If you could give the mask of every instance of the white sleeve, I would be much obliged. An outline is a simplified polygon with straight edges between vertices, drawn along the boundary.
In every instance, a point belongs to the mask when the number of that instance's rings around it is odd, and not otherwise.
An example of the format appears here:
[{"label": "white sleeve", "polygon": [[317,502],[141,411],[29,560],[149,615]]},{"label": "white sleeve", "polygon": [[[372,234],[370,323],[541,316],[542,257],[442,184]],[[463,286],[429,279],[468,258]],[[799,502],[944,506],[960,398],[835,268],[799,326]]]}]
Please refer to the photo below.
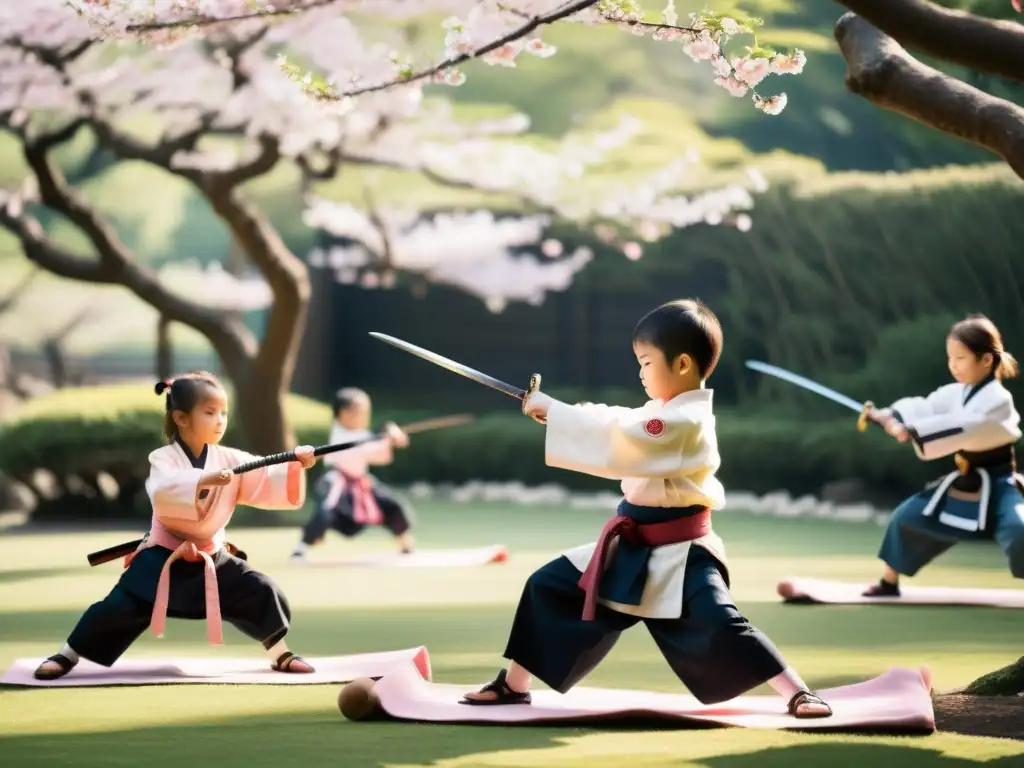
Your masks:
[{"label": "white sleeve", "polygon": [[936,413],[904,422],[911,435],[917,455],[924,461],[944,457],[962,450],[969,451],[987,450],[1001,444],[1011,443],[1020,438],[1019,419],[1009,392],[1002,390],[984,410],[963,410],[946,413]]},{"label": "white sleeve", "polygon": [[666,478],[693,471],[701,458],[705,425],[680,409],[656,413],[646,408],[634,409],[596,405],[572,406],[555,400],[548,409],[545,450],[547,465],[609,479],[640,478]]},{"label": "white sleeve", "polygon": [[894,402],[889,409],[897,420],[905,424],[927,417],[949,412],[953,409],[956,404],[958,394],[963,390],[960,384],[949,384],[935,390],[926,397],[905,397]]}]

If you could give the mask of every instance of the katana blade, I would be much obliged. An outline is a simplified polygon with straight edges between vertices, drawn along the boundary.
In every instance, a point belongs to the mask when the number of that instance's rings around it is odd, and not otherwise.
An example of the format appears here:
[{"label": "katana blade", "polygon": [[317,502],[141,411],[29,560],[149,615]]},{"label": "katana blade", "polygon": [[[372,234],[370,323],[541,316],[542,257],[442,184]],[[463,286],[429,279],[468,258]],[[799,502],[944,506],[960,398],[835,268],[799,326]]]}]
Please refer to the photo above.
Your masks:
[{"label": "katana blade", "polygon": [[760,361],[748,360],[746,366],[752,369],[788,382],[824,397],[859,413],[865,411],[865,404],[857,401],[823,385],[799,375]]},{"label": "katana blade", "polygon": [[409,343],[388,335],[376,332],[369,332],[371,336],[436,365],[522,401],[527,395],[526,390],[516,387],[462,364],[418,346]]}]

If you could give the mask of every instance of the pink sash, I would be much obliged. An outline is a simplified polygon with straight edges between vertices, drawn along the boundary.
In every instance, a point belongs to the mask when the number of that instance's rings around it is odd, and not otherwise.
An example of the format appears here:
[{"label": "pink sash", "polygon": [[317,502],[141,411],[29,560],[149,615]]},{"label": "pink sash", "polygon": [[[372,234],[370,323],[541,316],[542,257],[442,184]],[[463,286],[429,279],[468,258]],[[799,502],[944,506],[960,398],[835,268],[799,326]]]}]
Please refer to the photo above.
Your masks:
[{"label": "pink sash", "polygon": [[142,549],[153,546],[160,546],[173,551],[171,556],[165,561],[159,579],[151,620],[150,628],[157,637],[163,637],[168,610],[170,586],[170,567],[176,560],[183,559],[189,562],[204,561],[204,569],[207,634],[210,643],[216,645],[223,644],[222,623],[216,570],[211,555],[217,551],[217,546],[212,540],[198,545],[191,541],[180,539],[161,527],[154,525],[146,539],[134,553],[126,558],[125,567],[129,566],[131,561]]},{"label": "pink sash", "polygon": [[372,491],[372,483],[368,474],[358,477],[344,472],[340,472],[346,483],[351,489],[352,495],[353,515],[355,522],[366,525],[380,525],[383,521],[383,515]]}]

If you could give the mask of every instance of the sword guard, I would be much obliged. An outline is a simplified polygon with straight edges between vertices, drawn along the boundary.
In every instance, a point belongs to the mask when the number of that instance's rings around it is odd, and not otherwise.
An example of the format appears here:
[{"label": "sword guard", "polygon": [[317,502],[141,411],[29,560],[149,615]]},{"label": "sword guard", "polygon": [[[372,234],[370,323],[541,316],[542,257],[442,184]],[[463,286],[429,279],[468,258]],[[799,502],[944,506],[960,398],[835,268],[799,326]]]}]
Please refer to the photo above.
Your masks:
[{"label": "sword guard", "polygon": [[[540,389],[542,377],[538,372],[531,375],[529,384],[523,399],[523,405],[522,407],[524,415],[527,413],[526,409],[526,405],[529,397]],[[533,419],[539,423],[544,424],[545,422],[537,418]]]},{"label": "sword guard", "polygon": [[874,408],[874,404],[870,401],[864,403],[863,409],[858,418],[857,425],[858,431],[865,432],[868,428],[871,422],[870,415]]}]

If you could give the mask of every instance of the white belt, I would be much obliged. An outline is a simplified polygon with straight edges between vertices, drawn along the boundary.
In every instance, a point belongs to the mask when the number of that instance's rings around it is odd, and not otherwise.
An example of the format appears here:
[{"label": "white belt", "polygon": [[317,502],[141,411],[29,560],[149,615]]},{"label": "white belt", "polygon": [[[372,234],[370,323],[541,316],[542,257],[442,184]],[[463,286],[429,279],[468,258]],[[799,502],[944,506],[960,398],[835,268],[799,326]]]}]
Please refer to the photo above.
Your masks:
[{"label": "white belt", "polygon": [[[982,468],[975,468],[981,479],[981,490],[978,505],[978,515],[976,520],[970,520],[950,514],[944,511],[939,514],[937,519],[941,523],[960,530],[971,532],[977,532],[984,529],[991,495],[991,478],[987,470]],[[923,516],[931,516],[940,502],[946,495],[957,478],[962,476],[961,471],[954,471],[945,476],[936,489],[922,513]]]}]

